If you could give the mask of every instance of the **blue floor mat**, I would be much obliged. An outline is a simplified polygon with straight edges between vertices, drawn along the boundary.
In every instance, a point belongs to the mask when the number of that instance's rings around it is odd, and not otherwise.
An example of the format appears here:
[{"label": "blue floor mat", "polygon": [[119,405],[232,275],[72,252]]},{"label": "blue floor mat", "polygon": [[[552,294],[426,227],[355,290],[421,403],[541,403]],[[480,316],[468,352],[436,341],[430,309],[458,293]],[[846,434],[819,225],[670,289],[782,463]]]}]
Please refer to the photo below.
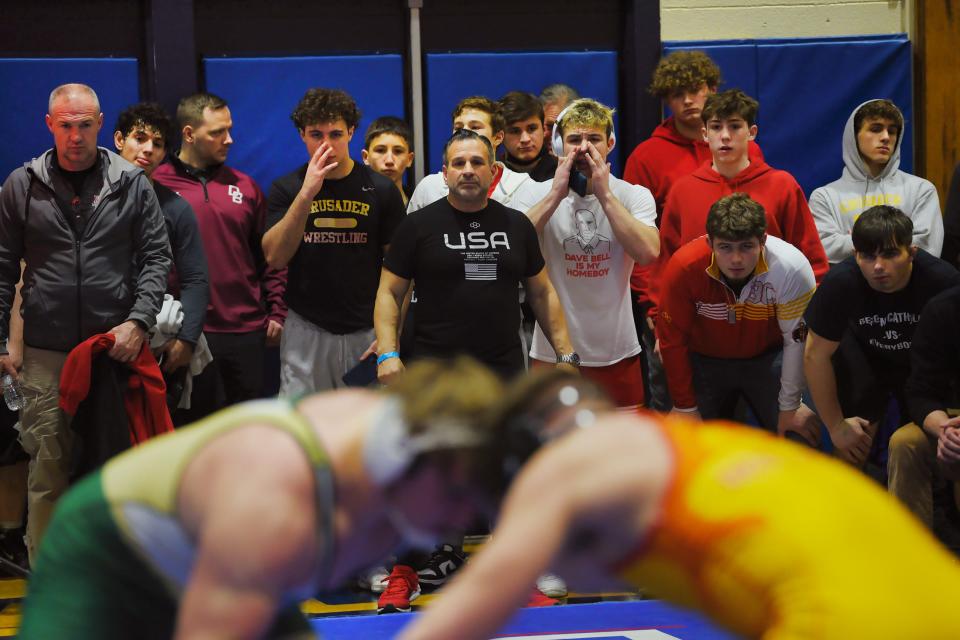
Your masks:
[{"label": "blue floor mat", "polygon": [[[610,602],[523,609],[497,634],[498,638],[517,636],[555,640],[572,637],[582,640],[635,640],[679,638],[685,640],[731,640],[734,636],[717,628],[700,616],[653,600],[646,601]],[[323,640],[385,639],[393,637],[419,613],[374,616],[326,617],[312,620],[313,626]]]}]

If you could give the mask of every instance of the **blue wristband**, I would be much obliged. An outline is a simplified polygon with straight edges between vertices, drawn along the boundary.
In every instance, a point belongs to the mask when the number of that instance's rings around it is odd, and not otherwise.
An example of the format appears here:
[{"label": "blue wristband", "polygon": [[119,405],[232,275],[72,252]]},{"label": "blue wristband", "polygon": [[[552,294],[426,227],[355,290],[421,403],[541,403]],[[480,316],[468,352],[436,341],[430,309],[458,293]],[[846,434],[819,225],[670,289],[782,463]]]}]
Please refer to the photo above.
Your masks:
[{"label": "blue wristband", "polygon": [[381,364],[385,361],[394,358],[399,358],[399,353],[395,351],[390,351],[392,352],[387,352],[380,355],[377,359],[377,365]]}]

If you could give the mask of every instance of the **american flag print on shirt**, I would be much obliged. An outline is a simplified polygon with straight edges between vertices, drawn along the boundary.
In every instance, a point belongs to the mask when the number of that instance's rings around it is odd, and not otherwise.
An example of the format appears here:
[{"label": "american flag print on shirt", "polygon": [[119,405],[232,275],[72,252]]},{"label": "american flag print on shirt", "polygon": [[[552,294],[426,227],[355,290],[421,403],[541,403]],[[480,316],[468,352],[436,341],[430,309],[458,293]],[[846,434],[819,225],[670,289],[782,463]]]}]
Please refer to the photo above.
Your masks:
[{"label": "american flag print on shirt", "polygon": [[471,281],[495,281],[497,278],[497,263],[464,263],[465,275],[465,279]]}]

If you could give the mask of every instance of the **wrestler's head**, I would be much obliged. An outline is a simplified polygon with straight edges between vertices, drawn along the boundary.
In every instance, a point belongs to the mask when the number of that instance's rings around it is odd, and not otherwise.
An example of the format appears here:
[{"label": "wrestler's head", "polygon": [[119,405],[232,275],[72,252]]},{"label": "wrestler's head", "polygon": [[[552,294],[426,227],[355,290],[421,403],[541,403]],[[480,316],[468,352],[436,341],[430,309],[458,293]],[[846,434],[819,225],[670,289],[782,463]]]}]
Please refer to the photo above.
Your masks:
[{"label": "wrestler's head", "polygon": [[516,380],[505,395],[490,412],[490,420],[496,435],[490,453],[490,461],[481,477],[488,493],[498,501],[507,491],[511,482],[525,463],[545,444],[575,429],[590,427],[599,413],[613,409],[613,404],[603,390],[593,383],[573,373],[551,368],[537,370]]},{"label": "wrestler's head", "polygon": [[489,500],[475,480],[488,463],[491,441],[495,435],[486,415],[503,393],[502,383],[487,368],[465,356],[451,361],[420,361],[409,367],[397,381],[385,390],[386,397],[365,437],[363,452],[365,470],[373,483],[380,487],[386,496],[390,520],[411,547],[429,547],[448,536],[460,533],[474,521]]}]

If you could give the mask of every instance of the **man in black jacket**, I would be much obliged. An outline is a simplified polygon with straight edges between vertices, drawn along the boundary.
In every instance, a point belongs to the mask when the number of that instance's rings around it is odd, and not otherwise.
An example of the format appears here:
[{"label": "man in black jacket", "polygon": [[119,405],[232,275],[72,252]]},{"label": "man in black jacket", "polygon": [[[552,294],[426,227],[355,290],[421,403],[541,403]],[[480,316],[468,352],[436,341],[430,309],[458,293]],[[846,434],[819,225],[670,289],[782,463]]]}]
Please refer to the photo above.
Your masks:
[{"label": "man in black jacket", "polygon": [[[118,152],[124,159],[141,168],[150,180],[158,199],[165,221],[173,256],[173,267],[166,291],[182,303],[183,319],[178,332],[159,349],[161,367],[169,387],[173,383],[182,390],[184,373],[193,356],[203,328],[210,296],[209,291],[207,264],[195,214],[189,203],[174,192],[152,180],[153,171],[163,162],[168,144],[173,138],[174,127],[171,119],[158,104],[145,102],[130,106],[119,115],[114,131],[114,143]],[[174,400],[171,413],[178,403],[178,396]]]},{"label": "man in black jacket", "polygon": [[[155,194],[143,172],[96,143],[103,119],[96,93],[86,85],[66,83],[51,92],[46,123],[54,138],[54,148],[14,171],[0,190],[0,346],[0,370],[21,379],[26,403],[21,413],[21,442],[29,457],[27,547],[32,559],[58,496],[65,490],[70,469],[72,439],[67,418],[58,407],[59,374],[69,351],[83,340],[99,333],[112,333],[117,339],[108,356],[120,362],[131,362],[140,351],[148,329],[154,324],[166,286],[171,257],[163,217]],[[21,258],[25,262],[23,294],[24,344],[22,372],[18,372],[5,348],[15,287],[19,279]]]}]

